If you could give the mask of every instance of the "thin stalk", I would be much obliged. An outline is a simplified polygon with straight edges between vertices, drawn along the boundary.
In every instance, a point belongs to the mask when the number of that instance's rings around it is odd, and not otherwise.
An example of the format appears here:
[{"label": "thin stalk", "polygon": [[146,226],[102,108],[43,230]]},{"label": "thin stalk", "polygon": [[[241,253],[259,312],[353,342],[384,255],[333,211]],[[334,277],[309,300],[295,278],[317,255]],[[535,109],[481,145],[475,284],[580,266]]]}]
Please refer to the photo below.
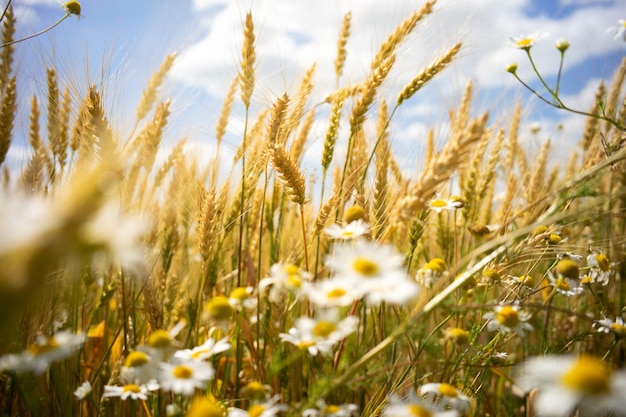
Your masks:
[{"label": "thin stalk", "polygon": [[[41,35],[51,30],[57,26],[72,14],[68,11],[65,15],[56,22],[47,28],[23,38],[19,39],[0,45],[0,49],[5,47],[25,41]],[[3,11],[2,18],[3,18],[6,11],[6,8],[4,13]]]},{"label": "thin stalk", "polygon": [[238,263],[237,282],[237,286],[240,287],[243,285],[243,245],[244,223],[244,216],[245,210],[244,206],[245,198],[245,170],[246,142],[248,126],[249,108],[246,106],[245,115],[242,149],[243,149],[241,160],[242,162],[242,175],[241,182],[240,205],[239,231],[238,242]]},{"label": "thin stalk", "polygon": [[311,271],[309,270],[308,255],[308,248],[307,250],[308,245],[306,237],[306,228],[304,216],[305,215],[304,210],[304,205],[300,203],[300,210],[301,224],[303,241],[304,249],[304,253],[305,267],[307,271]]}]

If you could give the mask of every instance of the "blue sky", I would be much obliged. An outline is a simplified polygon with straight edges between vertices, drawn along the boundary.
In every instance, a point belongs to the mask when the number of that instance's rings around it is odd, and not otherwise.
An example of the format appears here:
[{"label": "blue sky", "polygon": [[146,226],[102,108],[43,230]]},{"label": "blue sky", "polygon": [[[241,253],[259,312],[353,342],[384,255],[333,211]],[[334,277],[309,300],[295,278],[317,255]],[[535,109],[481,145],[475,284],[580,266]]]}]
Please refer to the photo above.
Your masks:
[{"label": "blue sky", "polygon": [[[353,11],[352,34],[348,44],[348,58],[342,84],[347,85],[361,81],[366,77],[371,57],[393,28],[422,4],[422,0],[229,0],[82,0],[82,19],[69,19],[44,37],[22,44],[18,48],[21,64],[19,74],[24,94],[44,91],[36,73],[41,63],[57,65],[63,83],[70,85],[79,97],[89,83],[105,84],[114,127],[123,133],[132,126],[135,109],[143,88],[166,54],[176,51],[179,56],[162,95],[172,97],[173,124],[169,131],[172,143],[185,135],[200,149],[199,153],[212,153],[214,124],[226,89],[236,74],[242,39],[242,22],[246,12],[252,8],[257,36],[257,84],[253,104],[256,110],[265,107],[284,91],[294,94],[305,70],[316,62],[315,100],[320,100],[335,87],[332,67],[338,34],[344,13]],[[523,52],[510,46],[509,37],[540,31],[548,34],[532,50],[539,67],[549,81],[553,82],[559,62],[554,43],[558,38],[567,38],[572,45],[566,56],[562,91],[571,107],[588,109],[599,80],[609,78],[626,52],[626,43],[614,39],[606,30],[626,15],[626,0],[439,0],[434,12],[400,48],[397,67],[383,87],[382,95],[393,99],[405,84],[440,53],[458,41],[463,41],[464,49],[452,66],[403,106],[391,136],[409,164],[420,154],[426,129],[431,126],[442,126],[438,131],[443,141],[448,110],[456,106],[466,81],[472,79],[476,90],[475,112],[490,110],[494,119],[506,119],[516,100],[521,100],[526,111],[525,124],[538,123],[543,127],[540,137],[529,137],[529,146],[548,137],[555,142],[574,146],[584,121],[579,117],[553,111],[528,95],[504,69],[509,62],[518,62],[520,76],[537,87]],[[63,15],[56,0],[14,0],[21,33],[26,34],[44,27]],[[326,124],[322,109],[307,154],[313,171],[319,159]],[[230,150],[235,148],[241,132],[241,109],[236,107],[231,121]],[[568,129],[555,131],[557,117]]]}]

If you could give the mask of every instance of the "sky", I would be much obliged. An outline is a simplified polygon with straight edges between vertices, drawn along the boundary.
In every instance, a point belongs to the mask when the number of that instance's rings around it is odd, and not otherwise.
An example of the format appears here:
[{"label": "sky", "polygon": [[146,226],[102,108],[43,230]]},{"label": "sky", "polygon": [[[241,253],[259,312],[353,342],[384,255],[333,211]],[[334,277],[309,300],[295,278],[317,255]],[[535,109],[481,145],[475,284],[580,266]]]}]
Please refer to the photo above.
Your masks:
[{"label": "sky", "polygon": [[[16,52],[20,63],[18,74],[23,95],[46,92],[39,72],[43,64],[57,67],[61,83],[71,86],[79,100],[89,83],[104,85],[113,126],[122,136],[132,128],[136,106],[149,79],[168,52],[179,54],[161,96],[171,97],[173,116],[163,154],[178,140],[187,136],[193,155],[213,155],[215,143],[214,128],[226,90],[237,73],[243,35],[243,20],[250,9],[255,23],[257,60],[253,112],[265,108],[284,92],[295,94],[302,76],[313,63],[317,66],[311,105],[318,103],[336,87],[333,66],[338,35],[345,13],[352,11],[352,31],[347,46],[347,60],[340,86],[356,84],[366,79],[371,58],[392,30],[422,4],[423,0],[197,0],[82,0],[82,18],[70,18],[44,36],[20,44]],[[381,95],[393,102],[399,91],[433,59],[460,40],[464,47],[451,66],[400,108],[390,136],[405,166],[413,166],[423,152],[427,128],[435,126],[437,140],[445,140],[448,112],[457,106],[467,81],[471,80],[475,90],[474,113],[491,112],[491,121],[505,123],[518,100],[524,107],[523,139],[532,152],[548,139],[559,146],[575,147],[585,119],[553,109],[533,97],[504,69],[508,63],[518,62],[518,75],[533,87],[541,89],[524,52],[512,46],[510,37],[535,33],[545,35],[531,50],[537,66],[548,83],[554,84],[560,57],[554,46],[556,39],[567,39],[571,45],[566,53],[561,88],[563,101],[575,109],[588,110],[600,79],[609,80],[626,53],[626,43],[607,30],[617,27],[619,18],[626,18],[626,0],[439,0],[433,12],[399,48],[396,66],[381,89]],[[46,27],[64,14],[57,0],[13,0],[18,20],[18,33],[29,34]],[[305,157],[312,174],[318,174],[328,109],[321,105]],[[243,129],[242,107],[239,101],[234,108],[224,149],[225,157],[236,148]],[[26,148],[15,147],[10,157],[25,161]],[[541,126],[539,133],[530,134],[530,126]]]}]

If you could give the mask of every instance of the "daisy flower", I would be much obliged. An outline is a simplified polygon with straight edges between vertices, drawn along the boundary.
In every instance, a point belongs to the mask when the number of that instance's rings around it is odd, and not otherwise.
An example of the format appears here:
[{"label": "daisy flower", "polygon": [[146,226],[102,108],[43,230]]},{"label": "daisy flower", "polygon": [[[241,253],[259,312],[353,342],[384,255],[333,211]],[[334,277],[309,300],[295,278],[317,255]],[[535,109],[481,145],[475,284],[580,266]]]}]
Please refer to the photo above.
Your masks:
[{"label": "daisy flower", "polygon": [[580,356],[566,355],[561,356],[551,355],[550,356],[530,358],[519,366],[517,384],[525,390],[529,391],[534,388],[538,388],[538,392],[534,406],[535,415],[561,417],[570,416],[577,407],[578,415],[588,417],[599,416],[609,412],[613,415],[626,415],[626,371],[612,372],[609,366],[596,357],[585,355]]},{"label": "daisy flower", "polygon": [[456,410],[463,415],[469,415],[472,404],[471,398],[465,395],[451,385],[446,383],[429,383],[422,386],[418,389],[418,394],[425,400],[438,407]]},{"label": "daisy flower", "polygon": [[518,287],[526,291],[533,290],[535,285],[535,281],[533,277],[529,275],[512,276],[511,274],[505,282],[510,285]]},{"label": "daisy flower", "polygon": [[515,332],[519,337],[524,337],[526,332],[533,331],[533,327],[527,322],[530,318],[530,313],[520,311],[518,305],[512,304],[514,305],[497,305],[492,312],[488,312],[483,315],[483,319],[488,320],[487,325],[488,331],[498,331],[505,334]]},{"label": "daisy flower", "polygon": [[358,286],[355,286],[354,280],[337,277],[314,282],[305,290],[305,294],[312,303],[320,307],[343,307],[351,305],[354,301],[362,297],[363,293]]},{"label": "daisy flower", "polygon": [[553,271],[548,271],[548,278],[552,286],[556,288],[557,292],[569,296],[573,296],[581,294],[584,290],[581,284],[578,263],[571,259],[564,258],[558,262],[554,269],[556,275],[551,272]]},{"label": "daisy flower", "polygon": [[442,198],[438,196],[431,200],[427,203],[428,207],[437,213],[441,213],[443,210],[447,210],[451,211],[455,210],[464,206],[463,202],[459,199],[454,197],[447,199]]},{"label": "daisy flower", "polygon": [[460,347],[470,346],[470,333],[462,328],[455,327],[453,328],[449,328],[444,331],[444,340],[449,341]]},{"label": "daisy flower", "polygon": [[286,264],[276,263],[270,269],[270,276],[260,280],[259,285],[259,291],[263,291],[266,287],[271,286],[269,296],[269,300],[276,303],[280,302],[283,296],[290,293],[298,296],[311,278],[310,273],[302,270],[297,266],[293,264]]},{"label": "daisy flower", "polygon": [[626,327],[623,320],[621,316],[617,316],[615,321],[608,318],[603,319],[594,321],[592,327],[597,328],[599,332],[607,333],[614,332],[618,336],[622,337],[626,336]]},{"label": "daisy flower", "polygon": [[587,264],[589,268],[588,275],[591,283],[600,283],[604,286],[608,285],[611,271],[610,270],[610,265],[609,258],[605,254],[601,253],[593,253],[587,256]]},{"label": "daisy flower", "polygon": [[334,224],[326,228],[324,231],[325,234],[334,239],[339,239],[346,240],[355,239],[364,235],[369,232],[369,224],[360,219],[347,223],[344,227],[338,224]]},{"label": "daisy flower", "polygon": [[425,287],[430,289],[435,282],[448,275],[447,267],[444,260],[440,258],[434,258],[429,261],[421,268],[417,271],[415,279],[417,282]]},{"label": "daisy flower", "polygon": [[128,383],[139,384],[146,383],[156,378],[157,374],[157,368],[156,361],[153,360],[151,356],[144,352],[140,351],[131,351],[128,355],[120,371],[120,377],[123,382]]},{"label": "daisy flower", "polygon": [[355,404],[329,405],[323,400],[319,400],[316,404],[317,408],[311,408],[303,410],[302,417],[354,417],[358,416],[358,408]]},{"label": "daisy flower", "polygon": [[383,410],[382,415],[384,417],[456,417],[460,414],[455,410],[443,410],[439,407],[437,407],[430,403],[419,398],[412,392],[406,399],[402,399],[396,396],[391,396],[387,405]]},{"label": "daisy flower", "polygon": [[282,333],[278,336],[284,342],[290,343],[296,346],[300,349],[307,349],[310,355],[316,356],[318,353],[329,354],[334,345],[356,330],[358,323],[358,319],[353,316],[349,316],[342,320],[339,320],[338,314],[334,309],[320,314],[319,318],[315,319],[307,317],[301,317],[296,320],[295,327],[291,328],[287,333]]},{"label": "daisy flower", "polygon": [[230,294],[228,299],[231,306],[239,310],[244,309],[249,310],[254,309],[257,305],[257,299],[253,295],[254,291],[254,287],[248,286],[250,287],[238,287],[233,289]]},{"label": "daisy flower", "polygon": [[623,41],[626,42],[626,19],[619,19],[618,21],[618,25],[615,27],[611,27],[606,31],[610,33],[615,32],[614,38],[612,39],[616,40],[622,38]]},{"label": "daisy flower", "polygon": [[184,361],[178,361],[174,363],[161,363],[158,370],[158,379],[164,391],[169,391],[189,397],[193,395],[196,389],[203,389],[209,380],[213,379],[215,372],[212,366],[206,362],[195,360],[188,360]]},{"label": "daisy flower", "polygon": [[535,32],[528,35],[523,35],[515,37],[510,38],[513,44],[516,48],[524,50],[528,50],[535,45],[537,41],[541,39],[546,37],[548,35],[545,33],[539,32]]},{"label": "daisy flower", "polygon": [[367,295],[367,300],[374,304],[384,301],[392,303],[404,303],[417,296],[419,289],[418,285],[408,278],[402,264],[402,257],[397,254],[392,246],[379,244],[372,242],[359,240],[352,245],[340,245],[336,247],[333,255],[326,260],[326,264],[335,276],[353,280],[363,293]]},{"label": "daisy flower", "polygon": [[75,334],[68,331],[62,331],[48,337],[41,335],[36,339],[35,343],[28,347],[28,349],[19,354],[10,354],[0,357],[0,372],[5,371],[12,371],[17,372],[30,371],[36,374],[41,374],[45,372],[51,363],[59,361],[70,356],[81,347],[85,340],[85,336],[81,334]]},{"label": "daisy flower", "polygon": [[128,384],[121,386],[117,386],[105,385],[104,388],[103,398],[118,397],[122,400],[125,400],[129,398],[133,400],[147,400],[147,396],[149,392],[159,390],[160,386],[154,380],[142,385]]},{"label": "daisy flower", "polygon": [[[211,395],[206,396],[195,396],[185,416],[188,417],[205,417],[209,416],[218,417],[225,417],[225,407]],[[167,412],[167,416],[183,414],[182,413],[179,408],[178,412]]]},{"label": "daisy flower", "polygon": [[179,350],[174,353],[173,357],[178,360],[182,361],[197,360],[205,360],[210,358],[219,353],[229,350],[231,347],[230,341],[229,343],[227,337],[217,341],[211,338],[206,340],[203,344],[190,349]]},{"label": "daisy flower", "polygon": [[247,410],[240,409],[234,407],[228,408],[228,417],[275,417],[278,413],[283,412],[288,410],[288,406],[284,404],[279,404],[280,395],[276,395],[264,403],[258,403],[253,405]]}]

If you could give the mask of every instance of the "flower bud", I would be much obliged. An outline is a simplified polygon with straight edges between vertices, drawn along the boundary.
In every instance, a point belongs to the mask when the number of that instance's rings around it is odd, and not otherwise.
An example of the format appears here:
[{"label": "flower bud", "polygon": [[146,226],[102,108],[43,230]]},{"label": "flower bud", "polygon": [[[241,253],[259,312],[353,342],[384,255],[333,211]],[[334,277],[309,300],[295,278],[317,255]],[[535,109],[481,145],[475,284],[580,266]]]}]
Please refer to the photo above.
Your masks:
[{"label": "flower bud", "polygon": [[506,71],[512,74],[515,74],[517,70],[518,66],[518,64],[516,63],[511,63],[506,66]]}]

